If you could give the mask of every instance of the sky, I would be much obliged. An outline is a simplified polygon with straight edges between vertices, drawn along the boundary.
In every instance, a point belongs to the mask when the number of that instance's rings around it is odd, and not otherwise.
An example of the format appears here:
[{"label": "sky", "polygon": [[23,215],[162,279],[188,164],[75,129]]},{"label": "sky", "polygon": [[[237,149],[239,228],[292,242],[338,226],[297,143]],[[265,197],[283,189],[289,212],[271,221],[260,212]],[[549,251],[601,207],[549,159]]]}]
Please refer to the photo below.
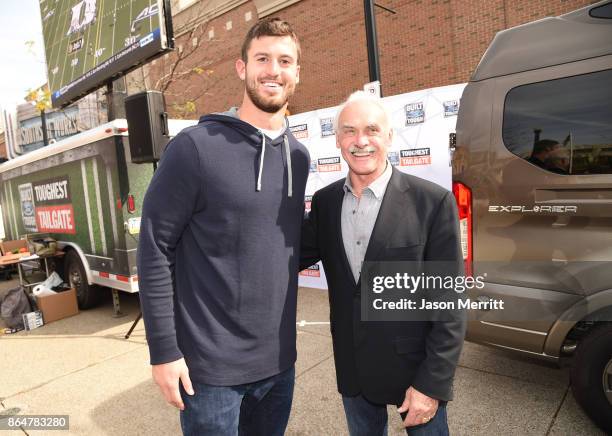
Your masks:
[{"label": "sky", "polygon": [[[28,89],[39,87],[47,81],[47,76],[39,4],[39,0],[0,0],[0,107],[7,108],[23,102]],[[26,41],[34,41],[31,50],[26,46]]]}]

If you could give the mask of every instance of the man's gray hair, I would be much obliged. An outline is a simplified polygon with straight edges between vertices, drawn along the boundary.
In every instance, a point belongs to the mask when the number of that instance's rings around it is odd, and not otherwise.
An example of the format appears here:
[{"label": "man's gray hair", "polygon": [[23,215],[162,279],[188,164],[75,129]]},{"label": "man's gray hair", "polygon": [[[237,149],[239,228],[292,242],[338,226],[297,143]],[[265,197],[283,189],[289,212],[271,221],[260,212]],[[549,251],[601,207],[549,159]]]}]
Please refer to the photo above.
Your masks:
[{"label": "man's gray hair", "polygon": [[391,117],[389,112],[382,102],[382,99],[378,97],[361,90],[354,92],[339,106],[335,116],[334,121],[333,127],[337,135],[338,131],[338,124],[340,115],[347,105],[355,102],[362,101],[372,105],[376,105],[383,111],[385,119],[388,128],[392,130],[391,121]]}]

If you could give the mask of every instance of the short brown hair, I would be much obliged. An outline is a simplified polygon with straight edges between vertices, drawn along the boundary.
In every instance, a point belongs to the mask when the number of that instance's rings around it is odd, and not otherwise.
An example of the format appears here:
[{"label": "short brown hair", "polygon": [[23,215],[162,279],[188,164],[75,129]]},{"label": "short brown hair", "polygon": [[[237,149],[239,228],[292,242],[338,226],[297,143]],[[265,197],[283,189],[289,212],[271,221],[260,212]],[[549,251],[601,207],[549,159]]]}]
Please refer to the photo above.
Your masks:
[{"label": "short brown hair", "polygon": [[249,31],[246,36],[242,45],[241,54],[242,59],[246,64],[247,60],[247,53],[252,40],[258,38],[266,36],[282,37],[287,36],[291,37],[296,44],[298,60],[295,60],[299,63],[301,52],[299,40],[292,27],[289,23],[278,18],[264,18],[256,23]]}]

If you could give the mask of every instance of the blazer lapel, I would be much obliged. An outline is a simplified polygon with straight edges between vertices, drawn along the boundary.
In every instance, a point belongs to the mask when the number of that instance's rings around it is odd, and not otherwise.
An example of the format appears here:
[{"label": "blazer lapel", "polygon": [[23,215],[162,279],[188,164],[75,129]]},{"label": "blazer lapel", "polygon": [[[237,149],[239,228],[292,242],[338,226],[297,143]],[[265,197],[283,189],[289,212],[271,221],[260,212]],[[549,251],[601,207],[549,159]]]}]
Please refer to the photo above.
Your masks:
[{"label": "blazer lapel", "polygon": [[341,253],[342,262],[345,269],[345,272],[350,279],[350,283],[356,285],[352,271],[346,253],[342,236],[341,214],[344,195],[343,183],[342,185],[341,183],[335,193],[335,199],[333,202],[333,219],[335,220],[336,242],[338,244],[337,249],[339,253]]},{"label": "blazer lapel", "polygon": [[369,241],[364,260],[365,261],[376,259],[378,252],[387,245],[387,241],[392,238],[394,229],[399,225],[402,219],[403,211],[401,197],[402,193],[410,188],[405,178],[402,178],[398,170],[392,167],[392,175],[386,190],[375,224],[374,228]]}]

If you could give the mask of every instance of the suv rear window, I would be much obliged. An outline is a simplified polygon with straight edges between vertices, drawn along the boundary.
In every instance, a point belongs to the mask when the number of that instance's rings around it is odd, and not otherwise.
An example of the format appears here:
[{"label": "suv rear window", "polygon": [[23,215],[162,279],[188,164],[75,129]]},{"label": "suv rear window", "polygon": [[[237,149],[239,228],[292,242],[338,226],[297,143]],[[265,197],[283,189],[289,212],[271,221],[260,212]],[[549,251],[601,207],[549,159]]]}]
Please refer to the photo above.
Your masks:
[{"label": "suv rear window", "polygon": [[519,86],[509,91],[505,100],[502,136],[506,148],[514,154],[552,173],[565,174],[612,174],[612,69],[592,73]]}]

